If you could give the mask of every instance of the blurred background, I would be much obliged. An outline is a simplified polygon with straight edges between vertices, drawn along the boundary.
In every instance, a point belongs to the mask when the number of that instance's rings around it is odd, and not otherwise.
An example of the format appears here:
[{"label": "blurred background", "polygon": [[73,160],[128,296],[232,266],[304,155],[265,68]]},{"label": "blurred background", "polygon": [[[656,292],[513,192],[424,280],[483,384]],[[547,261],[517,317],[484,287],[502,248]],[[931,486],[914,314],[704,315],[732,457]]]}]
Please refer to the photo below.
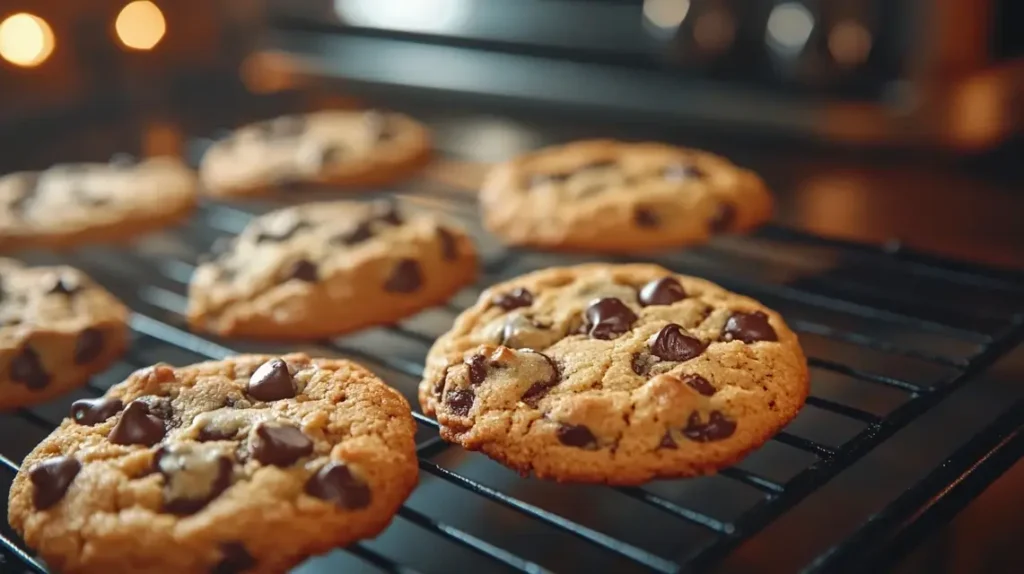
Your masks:
[{"label": "blurred background", "polygon": [[[193,159],[204,144],[243,122],[284,112],[330,107],[378,106],[410,113],[433,129],[442,160],[431,168],[434,179],[472,191],[488,164],[530,149],[583,137],[654,139],[716,151],[762,174],[779,197],[775,224],[830,239],[847,239],[878,246],[897,257],[907,249],[998,267],[1017,281],[1024,264],[1024,3],[1019,0],[65,0],[1,0],[0,5],[0,172],[44,167],[58,161],[105,160],[114,153],[179,154]],[[895,568],[908,572],[999,572],[1021,564],[1016,547],[1023,540],[1024,464],[1018,463],[946,525],[935,527]],[[1011,381],[1019,385],[1024,369],[1018,360]]]}]

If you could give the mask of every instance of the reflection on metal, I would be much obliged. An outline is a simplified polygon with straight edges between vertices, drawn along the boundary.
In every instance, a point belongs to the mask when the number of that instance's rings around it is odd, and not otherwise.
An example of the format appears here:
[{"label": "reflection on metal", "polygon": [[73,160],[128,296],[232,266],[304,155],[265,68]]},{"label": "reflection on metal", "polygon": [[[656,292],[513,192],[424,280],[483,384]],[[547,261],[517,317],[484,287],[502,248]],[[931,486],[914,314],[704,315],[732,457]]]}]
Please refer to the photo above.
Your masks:
[{"label": "reflection on metal", "polygon": [[643,13],[645,20],[656,27],[666,30],[674,30],[685,20],[690,8],[690,0],[645,0],[643,7]]},{"label": "reflection on metal", "polygon": [[143,51],[150,50],[156,46],[164,36],[166,32],[166,22],[162,12],[154,3],[147,0],[137,0],[126,5],[117,16],[115,23],[115,31],[119,40],[128,48]]},{"label": "reflection on metal", "polygon": [[346,23],[357,26],[436,34],[457,32],[469,16],[472,9],[471,0],[417,0],[413,1],[391,0],[335,0],[334,5],[336,14]]},{"label": "reflection on metal", "polygon": [[828,47],[834,61],[841,65],[849,67],[860,65],[866,61],[872,47],[873,39],[871,32],[860,23],[853,20],[845,20],[835,25],[830,32],[828,38]]},{"label": "reflection on metal", "polygon": [[46,21],[39,17],[28,13],[17,13],[0,22],[0,57],[14,65],[21,67],[37,67],[47,60],[54,50],[55,44],[54,34]]},{"label": "reflection on metal", "polygon": [[775,6],[770,13],[767,24],[766,35],[769,45],[779,53],[788,56],[796,55],[801,52],[809,39],[815,24],[814,18],[808,8],[797,2],[787,2]]}]

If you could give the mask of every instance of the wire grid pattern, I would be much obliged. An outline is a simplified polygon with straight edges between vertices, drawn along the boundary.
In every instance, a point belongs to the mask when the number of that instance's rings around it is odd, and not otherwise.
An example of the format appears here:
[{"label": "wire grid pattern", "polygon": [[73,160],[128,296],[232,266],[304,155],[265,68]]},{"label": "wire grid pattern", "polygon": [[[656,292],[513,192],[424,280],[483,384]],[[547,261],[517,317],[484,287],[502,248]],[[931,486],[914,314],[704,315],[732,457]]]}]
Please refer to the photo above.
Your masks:
[{"label": "wire grid pattern", "polygon": [[[514,515],[595,553],[608,569],[672,573],[708,567],[1003,354],[1021,327],[1024,302],[1020,277],[901,256],[899,252],[841,243],[773,226],[750,238],[730,238],[696,250],[653,257],[653,261],[678,271],[701,275],[778,308],[805,343],[812,369],[812,395],[804,412],[817,419],[802,425],[800,418],[761,450],[772,450],[766,464],[742,463],[713,477],[628,488],[564,486],[511,476],[482,458],[445,443],[437,436],[435,421],[416,412],[422,485],[395,521],[416,540],[436,538],[443,548],[454,548],[445,560],[465,560],[488,571],[547,572],[582,566],[572,556],[552,558],[550,552],[524,550],[523,544],[477,528],[463,516],[446,517],[429,504],[416,504],[417,494],[428,489],[457,489],[468,508],[484,506],[503,516]],[[129,250],[94,248],[59,258],[42,254],[27,259],[35,263],[65,262],[83,268],[132,306],[133,347],[122,364],[55,408],[31,408],[0,417],[0,424],[15,417],[44,435],[58,422],[70,400],[99,394],[131,370],[162,360],[178,364],[239,353],[301,350],[322,355],[350,357],[367,365],[412,399],[427,347],[486,285],[536,268],[591,259],[505,249],[481,232],[471,194],[425,178],[383,194],[398,198],[404,211],[430,210],[460,219],[477,238],[485,265],[482,279],[447,304],[399,324],[313,345],[283,346],[225,341],[188,332],[182,317],[187,282],[197,258],[217,237],[237,233],[254,215],[277,206],[270,201],[233,205],[207,202],[184,228],[158,234]],[[590,501],[615,497],[614,513],[623,508],[666,525],[673,537],[688,533],[682,548],[643,543],[590,513],[551,501],[561,496]],[[420,571],[400,545],[371,541],[341,551],[351,568],[407,573]],[[935,292],[940,287],[954,293],[973,292],[996,306],[971,309],[962,316],[930,308],[918,291]],[[45,567],[26,552],[9,530],[0,530],[1,559],[44,573]],[[0,480],[8,486],[23,453],[0,452]],[[707,498],[707,486],[716,500],[737,498],[749,502],[740,508],[701,508],[700,499]],[[796,457],[801,461],[793,472],[778,471],[776,460]],[[840,437],[828,434],[837,427],[849,430]],[[703,485],[696,492],[686,493],[692,484]],[[445,498],[431,493],[420,498]]]}]

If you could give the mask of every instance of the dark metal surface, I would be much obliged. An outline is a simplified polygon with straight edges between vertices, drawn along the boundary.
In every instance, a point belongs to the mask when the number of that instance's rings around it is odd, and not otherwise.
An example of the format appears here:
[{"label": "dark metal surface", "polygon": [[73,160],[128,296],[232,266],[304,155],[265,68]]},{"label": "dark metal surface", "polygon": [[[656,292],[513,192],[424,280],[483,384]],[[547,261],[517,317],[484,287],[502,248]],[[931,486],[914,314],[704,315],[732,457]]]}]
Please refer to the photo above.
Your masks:
[{"label": "dark metal surface", "polygon": [[[1024,330],[1024,275],[890,249],[839,242],[774,224],[747,238],[722,238],[705,247],[644,258],[682,272],[702,276],[759,299],[782,313],[798,333],[810,359],[813,393],[800,417],[760,450],[719,475],[691,480],[659,481],[637,488],[561,485],[520,477],[484,457],[440,442],[434,422],[418,414],[421,484],[383,536],[305,563],[296,572],[524,572],[567,571],[622,572],[835,570],[877,560],[921,533],[992,481],[1019,456],[1024,400],[1020,339]],[[395,195],[405,210],[430,210],[461,220],[476,238],[484,261],[484,277],[450,301],[391,327],[370,329],[333,341],[307,345],[241,343],[190,334],[182,316],[186,284],[197,258],[217,237],[237,233],[253,215],[284,203],[268,199],[232,205],[208,202],[180,229],[155,234],[126,249],[90,247],[69,255],[30,253],[24,258],[33,263],[65,262],[85,269],[133,308],[133,344],[124,361],[82,389],[46,405],[0,415],[0,488],[7,489],[21,458],[62,419],[71,400],[100,393],[133,370],[162,360],[179,365],[238,352],[281,352],[292,350],[353,358],[371,368],[415,403],[415,390],[428,346],[487,284],[538,268],[599,259],[505,249],[480,228],[472,193],[431,171],[413,182],[359,196]],[[41,570],[3,523],[0,566]],[[192,142],[189,157],[198,157],[204,142]]]}]

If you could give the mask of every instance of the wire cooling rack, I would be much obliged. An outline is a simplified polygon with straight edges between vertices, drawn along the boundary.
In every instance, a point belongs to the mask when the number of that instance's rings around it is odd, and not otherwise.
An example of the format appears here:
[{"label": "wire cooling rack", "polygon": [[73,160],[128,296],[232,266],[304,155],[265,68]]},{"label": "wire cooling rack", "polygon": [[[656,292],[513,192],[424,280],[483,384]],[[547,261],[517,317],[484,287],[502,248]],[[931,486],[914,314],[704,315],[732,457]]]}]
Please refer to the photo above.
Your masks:
[{"label": "wire cooling rack", "polygon": [[[1020,341],[1024,326],[1024,276],[888,249],[836,241],[770,225],[752,236],[723,238],[700,248],[646,258],[680,272],[697,275],[758,299],[782,313],[805,345],[812,372],[812,394],[799,418],[740,464],[707,478],[652,482],[642,487],[569,486],[520,477],[481,456],[441,442],[434,421],[416,412],[421,484],[383,536],[306,562],[296,572],[674,572],[702,570],[713,566],[963,385],[969,384]],[[182,364],[244,352],[306,351],[314,355],[349,357],[368,366],[416,405],[415,392],[428,346],[487,285],[534,269],[609,258],[558,255],[504,248],[480,229],[473,194],[428,175],[398,188],[367,193],[359,197],[395,196],[404,211],[432,211],[460,220],[476,237],[483,261],[483,278],[445,304],[388,327],[370,329],[332,341],[300,346],[234,342],[190,333],[183,318],[187,282],[197,259],[217,238],[237,233],[255,215],[284,204],[267,199],[244,204],[204,203],[187,224],[122,248],[89,247],[71,255],[27,254],[30,264],[67,263],[84,269],[133,308],[131,349],[123,361],[85,387],[49,404],[0,415],[0,483],[6,491],[24,455],[63,418],[72,400],[101,393],[132,371],[159,361]],[[874,540],[873,533],[911,520],[924,501],[938,501],[973,471],[986,470],[989,481],[1008,464],[989,469],[992,452],[1020,453],[1024,410],[1018,402],[933,471],[840,545],[817,549],[809,570],[827,569],[851,559]],[[5,523],[0,526],[0,570],[45,572]]]}]

